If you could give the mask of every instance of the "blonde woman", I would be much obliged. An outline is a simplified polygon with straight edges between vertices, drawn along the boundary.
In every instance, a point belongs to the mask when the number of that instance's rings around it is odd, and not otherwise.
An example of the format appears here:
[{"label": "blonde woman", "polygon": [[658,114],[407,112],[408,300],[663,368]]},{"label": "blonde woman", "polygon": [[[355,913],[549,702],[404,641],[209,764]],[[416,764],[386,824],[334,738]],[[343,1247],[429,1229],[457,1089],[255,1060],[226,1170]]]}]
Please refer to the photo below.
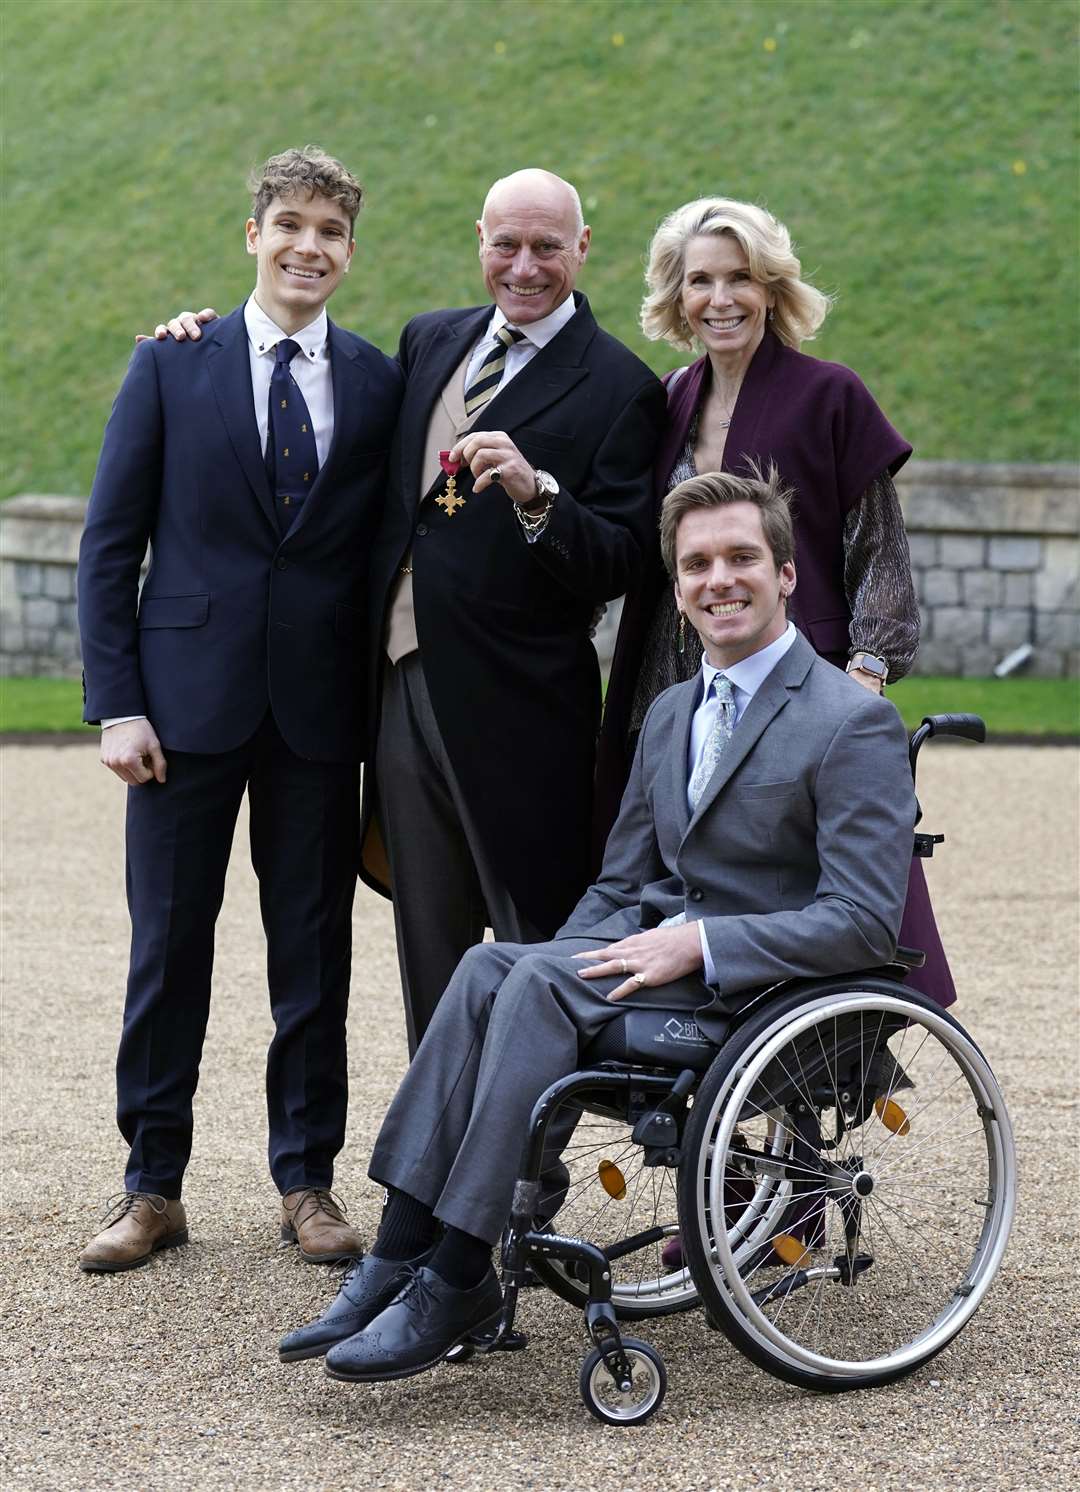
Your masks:
[{"label": "blonde woman", "polygon": [[[912,453],[853,370],[802,354],[800,344],[816,335],[830,308],[830,298],[803,279],[788,229],[761,206],[714,196],[685,204],[662,221],[650,245],[641,323],[647,337],[701,353],[697,360],[667,376],[668,418],[654,470],[657,508],[673,485],[713,469],[742,474],[774,465],[794,494],[799,584],[789,603],[789,615],[817,651],[875,693],[910,670],[918,648],[919,620],[901,511],[892,478]],[[614,817],[637,731],[653,698],[668,685],[690,678],[700,668],[701,646],[680,624],[657,550],[651,572],[624,608],[607,697],[598,773],[598,842]],[[945,1006],[956,996],[917,861],[901,941],[926,950],[927,967],[911,980]]]}]

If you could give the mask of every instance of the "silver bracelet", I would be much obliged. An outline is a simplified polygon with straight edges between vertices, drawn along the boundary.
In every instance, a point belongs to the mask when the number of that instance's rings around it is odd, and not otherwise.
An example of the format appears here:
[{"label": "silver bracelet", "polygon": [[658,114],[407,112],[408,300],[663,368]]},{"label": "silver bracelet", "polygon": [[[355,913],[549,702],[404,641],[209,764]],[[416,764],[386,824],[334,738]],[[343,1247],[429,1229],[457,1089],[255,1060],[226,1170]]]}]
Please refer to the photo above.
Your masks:
[{"label": "silver bracelet", "polygon": [[538,513],[526,514],[520,505],[515,503],[514,508],[518,521],[526,533],[533,536],[538,535],[547,525],[554,503],[554,498],[549,498],[545,506]]}]

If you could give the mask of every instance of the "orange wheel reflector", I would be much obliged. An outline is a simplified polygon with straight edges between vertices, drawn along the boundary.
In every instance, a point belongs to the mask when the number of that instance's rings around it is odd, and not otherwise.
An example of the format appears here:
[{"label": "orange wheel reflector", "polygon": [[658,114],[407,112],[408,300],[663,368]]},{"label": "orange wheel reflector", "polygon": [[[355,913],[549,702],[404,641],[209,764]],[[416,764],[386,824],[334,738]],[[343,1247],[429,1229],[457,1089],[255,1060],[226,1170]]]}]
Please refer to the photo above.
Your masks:
[{"label": "orange wheel reflector", "polygon": [[893,1133],[902,1136],[908,1135],[910,1131],[910,1123],[904,1110],[898,1103],[891,1099],[885,1099],[879,1096],[875,1101],[874,1105],[875,1111],[885,1127]]},{"label": "orange wheel reflector", "polygon": [[599,1162],[598,1169],[598,1178],[606,1193],[613,1198],[621,1200],[626,1196],[626,1183],[622,1172],[614,1162],[604,1159]]},{"label": "orange wheel reflector", "polygon": [[779,1235],[771,1240],[773,1250],[784,1263],[792,1267],[799,1267],[809,1260],[809,1252],[802,1243],[791,1235]]}]

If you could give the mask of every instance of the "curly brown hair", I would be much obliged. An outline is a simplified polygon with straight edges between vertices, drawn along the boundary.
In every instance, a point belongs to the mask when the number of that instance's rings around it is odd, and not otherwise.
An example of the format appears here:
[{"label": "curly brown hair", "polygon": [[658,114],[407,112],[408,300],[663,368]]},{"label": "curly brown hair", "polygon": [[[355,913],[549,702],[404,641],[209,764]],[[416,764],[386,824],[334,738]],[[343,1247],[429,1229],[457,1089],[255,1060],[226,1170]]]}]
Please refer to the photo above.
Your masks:
[{"label": "curly brown hair", "polygon": [[349,218],[351,233],[363,200],[362,187],[350,171],[339,161],[315,145],[308,144],[301,149],[293,148],[271,156],[263,166],[250,173],[249,186],[252,193],[252,216],[260,227],[267,208],[275,198],[292,196],[298,192],[321,195],[339,204]]}]

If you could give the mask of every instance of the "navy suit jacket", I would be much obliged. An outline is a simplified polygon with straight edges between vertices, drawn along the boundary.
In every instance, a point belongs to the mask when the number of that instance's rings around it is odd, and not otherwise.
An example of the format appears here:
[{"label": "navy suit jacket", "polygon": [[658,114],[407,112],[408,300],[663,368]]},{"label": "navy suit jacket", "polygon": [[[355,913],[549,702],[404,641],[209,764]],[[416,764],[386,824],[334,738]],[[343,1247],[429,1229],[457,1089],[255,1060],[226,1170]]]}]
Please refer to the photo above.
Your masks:
[{"label": "navy suit jacket", "polygon": [[[328,324],[335,425],[331,447],[300,513],[285,539],[279,530],[255,421],[246,328],[241,307],[206,329],[201,341],[146,341],[137,347],[106,428],[81,545],[78,578],[86,720],[146,714],[165,749],[212,754],[236,748],[255,732],[268,709],[291,750],[319,761],[356,761],[364,750],[368,603],[366,572],[385,494],[386,461],[403,388],[398,365],[362,338]],[[152,559],[140,597],[137,577],[149,540]]]}]

